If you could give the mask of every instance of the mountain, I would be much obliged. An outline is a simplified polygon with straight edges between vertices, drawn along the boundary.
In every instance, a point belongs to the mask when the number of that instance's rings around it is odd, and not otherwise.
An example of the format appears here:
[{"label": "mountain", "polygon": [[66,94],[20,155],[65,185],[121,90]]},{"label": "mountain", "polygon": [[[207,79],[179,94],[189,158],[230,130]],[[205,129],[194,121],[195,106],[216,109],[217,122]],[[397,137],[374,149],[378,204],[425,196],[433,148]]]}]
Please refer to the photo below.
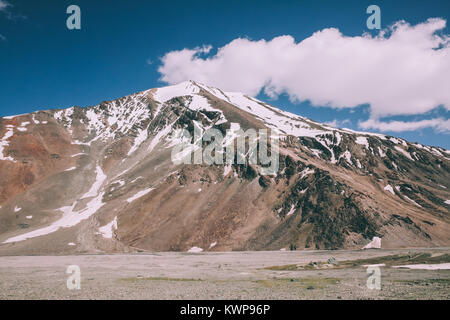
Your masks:
[{"label": "mountain", "polygon": [[[157,251],[200,251],[361,248],[369,243],[373,237],[380,237],[384,248],[442,246],[450,246],[450,150],[427,146],[384,135],[334,128],[281,110],[244,94],[224,91],[188,80],[177,85],[148,90],[86,108],[74,107],[0,118],[0,254],[34,254]],[[206,128],[233,133],[240,129],[266,129],[279,134],[279,169],[272,175],[262,173],[260,164],[174,164],[171,151],[183,141],[173,133],[183,128],[192,133],[196,128],[204,133]]]}]

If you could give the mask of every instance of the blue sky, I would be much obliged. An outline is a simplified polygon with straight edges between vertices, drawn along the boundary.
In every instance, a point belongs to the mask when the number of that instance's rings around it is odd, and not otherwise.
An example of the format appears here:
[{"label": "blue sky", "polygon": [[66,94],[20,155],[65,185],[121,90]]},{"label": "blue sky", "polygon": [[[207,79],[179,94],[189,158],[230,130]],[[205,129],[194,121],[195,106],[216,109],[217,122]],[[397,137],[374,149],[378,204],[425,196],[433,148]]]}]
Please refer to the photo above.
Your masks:
[{"label": "blue sky", "polygon": [[[160,59],[168,53],[209,45],[213,46],[208,57],[213,57],[218,49],[238,38],[246,38],[253,42],[262,39],[269,41],[276,37],[289,34],[298,43],[312,36],[315,32],[328,28],[337,28],[344,35],[350,37],[360,36],[365,32],[375,35],[379,32],[368,30],[366,24],[366,8],[373,3],[381,7],[381,24],[383,29],[402,19],[412,25],[423,23],[429,18],[449,19],[450,1],[236,1],[148,1],[140,0],[120,1],[92,0],[50,1],[6,0],[10,5],[0,9],[0,116],[24,113],[43,109],[93,105],[145,89],[166,85],[161,79],[162,75],[158,70],[163,63]],[[347,108],[313,105],[310,100],[296,101],[289,92],[280,91],[276,96],[268,97],[262,89],[257,97],[286,110],[323,122],[333,122],[339,126],[360,130],[358,123],[369,119],[374,110],[369,103]],[[440,146],[450,149],[449,133],[431,126],[409,131],[384,131],[384,133],[427,144]],[[402,113],[384,116],[383,121],[415,122],[427,119],[449,119],[448,107],[440,106],[421,113],[406,114]],[[66,7],[75,3],[81,7],[81,30],[67,30],[66,25]],[[439,34],[449,34],[448,26],[439,30]]]}]

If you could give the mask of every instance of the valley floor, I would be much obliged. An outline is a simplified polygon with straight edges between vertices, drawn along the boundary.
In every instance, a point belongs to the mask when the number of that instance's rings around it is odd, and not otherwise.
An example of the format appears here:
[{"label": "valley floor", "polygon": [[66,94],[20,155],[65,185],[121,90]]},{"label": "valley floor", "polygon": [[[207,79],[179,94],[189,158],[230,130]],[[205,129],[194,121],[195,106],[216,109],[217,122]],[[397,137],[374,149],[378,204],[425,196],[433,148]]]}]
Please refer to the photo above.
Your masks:
[{"label": "valley floor", "polygon": [[[212,253],[154,253],[98,255],[50,256],[0,256],[0,299],[450,299],[450,270],[438,270],[425,270],[398,268],[392,267],[404,257],[431,257],[430,261],[448,262],[449,248],[437,248],[433,249],[412,249],[352,251],[346,250],[326,251],[228,252]],[[368,289],[366,283],[369,275],[362,259],[369,259],[373,262],[379,262],[386,265],[380,267],[381,275],[381,290]],[[68,290],[66,283],[69,276],[66,272],[69,265],[78,265],[81,271],[81,290]],[[331,256],[337,260],[337,266],[326,263]],[[440,261],[435,257],[446,257]]]}]

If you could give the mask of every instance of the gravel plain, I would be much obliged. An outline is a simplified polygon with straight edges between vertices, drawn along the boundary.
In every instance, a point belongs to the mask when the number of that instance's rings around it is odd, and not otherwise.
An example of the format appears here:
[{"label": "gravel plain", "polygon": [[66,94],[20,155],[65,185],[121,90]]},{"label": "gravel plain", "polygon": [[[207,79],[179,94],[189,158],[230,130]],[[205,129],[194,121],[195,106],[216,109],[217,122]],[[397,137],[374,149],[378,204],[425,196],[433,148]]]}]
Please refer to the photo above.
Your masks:
[{"label": "gravel plain", "polygon": [[[262,251],[254,252],[178,253],[174,252],[127,254],[55,256],[0,256],[0,299],[263,299],[450,299],[450,270],[413,270],[381,265],[381,290],[369,289],[366,284],[368,278],[367,267],[356,264],[340,268],[342,262],[351,260],[383,257],[393,255],[406,255],[426,253],[432,256],[448,255],[450,248],[438,248],[434,249],[362,250],[310,251]],[[79,266],[81,273],[80,279],[81,289],[68,290],[67,279],[72,275],[65,273],[70,265]],[[303,266],[314,265],[314,262],[321,263],[327,268],[294,269],[288,266],[297,265]],[[336,259],[337,265],[328,265],[327,261],[332,257]]]}]

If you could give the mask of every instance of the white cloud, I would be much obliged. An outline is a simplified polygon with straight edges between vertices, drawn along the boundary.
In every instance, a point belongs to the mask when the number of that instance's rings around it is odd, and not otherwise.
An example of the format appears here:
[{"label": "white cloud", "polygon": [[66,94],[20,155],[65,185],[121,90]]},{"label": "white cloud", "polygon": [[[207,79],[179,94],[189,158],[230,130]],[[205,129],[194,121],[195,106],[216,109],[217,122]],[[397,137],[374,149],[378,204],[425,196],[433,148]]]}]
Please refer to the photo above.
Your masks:
[{"label": "white cloud", "polygon": [[4,11],[8,6],[11,6],[8,2],[4,0],[0,0],[0,11]]},{"label": "white cloud", "polygon": [[338,120],[340,119],[334,119],[334,120],[327,122],[323,123],[326,125],[336,128],[341,128],[345,127],[345,125],[351,124],[351,123],[350,119]]},{"label": "white cloud", "polygon": [[403,132],[404,131],[412,131],[425,128],[430,127],[434,128],[437,132],[443,133],[450,134],[450,119],[438,118],[430,119],[416,121],[394,121],[384,122],[374,119],[370,119],[363,122],[359,122],[358,126],[364,129],[377,129],[381,131]]},{"label": "white cloud", "polygon": [[0,0],[0,13],[3,12],[4,12],[5,16],[8,20],[12,20],[14,21],[27,19],[27,16],[23,14],[19,13],[19,14],[14,13],[13,14],[9,8],[11,7],[12,8],[14,6],[5,0]]},{"label": "white cloud", "polygon": [[[350,108],[365,104],[370,104],[371,123],[372,127],[381,124],[374,119],[390,115],[422,114],[441,105],[450,111],[450,36],[435,33],[446,26],[445,19],[435,18],[414,26],[402,21],[381,32],[375,37],[368,34],[350,37],[333,28],[324,29],[297,43],[291,35],[277,37],[269,41],[263,40],[255,41],[239,38],[218,49],[215,55],[207,57],[201,55],[210,52],[211,46],[168,52],[162,59],[162,64],[158,70],[161,74],[161,80],[171,84],[191,79],[230,91],[242,91],[250,95],[256,95],[262,90],[274,97],[282,93],[287,93],[293,101],[310,100],[313,105],[341,108]],[[414,124],[432,123],[423,121]]]}]

